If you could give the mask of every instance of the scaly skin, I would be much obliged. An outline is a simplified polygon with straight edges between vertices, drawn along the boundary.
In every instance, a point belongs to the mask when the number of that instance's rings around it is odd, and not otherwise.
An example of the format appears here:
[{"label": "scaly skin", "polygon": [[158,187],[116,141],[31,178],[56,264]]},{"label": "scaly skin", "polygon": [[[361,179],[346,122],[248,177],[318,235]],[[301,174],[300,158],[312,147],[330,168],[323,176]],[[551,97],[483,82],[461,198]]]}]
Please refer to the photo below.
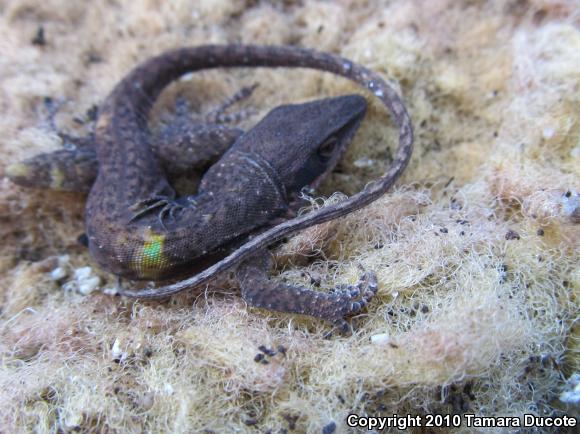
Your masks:
[{"label": "scaly skin", "polygon": [[[340,293],[320,294],[306,289],[274,284],[261,272],[267,264],[262,255],[266,247],[298,230],[339,217],[367,205],[385,193],[403,171],[411,157],[413,140],[411,121],[398,95],[375,73],[346,59],[333,55],[293,47],[212,45],[170,51],[147,61],[130,72],[114,89],[101,108],[97,122],[94,140],[100,170],[87,202],[86,223],[90,251],[100,265],[118,275],[136,279],[164,280],[213,264],[192,277],[164,287],[135,291],[122,291],[125,295],[146,298],[161,298],[208,281],[220,272],[237,266],[243,296],[250,304],[275,310],[312,315],[343,324],[343,318],[361,310],[375,294],[377,287],[375,273],[364,273],[358,287]],[[336,164],[359,125],[367,107],[363,97],[353,95],[276,108],[237,141],[203,178],[199,193],[196,197],[177,198],[152,150],[146,119],[152,103],[166,85],[185,73],[202,69],[236,67],[303,67],[326,71],[349,78],[371,91],[386,105],[399,128],[399,145],[392,165],[387,173],[356,195],[343,202],[276,225],[290,211],[298,192],[306,185],[316,185]]]}]

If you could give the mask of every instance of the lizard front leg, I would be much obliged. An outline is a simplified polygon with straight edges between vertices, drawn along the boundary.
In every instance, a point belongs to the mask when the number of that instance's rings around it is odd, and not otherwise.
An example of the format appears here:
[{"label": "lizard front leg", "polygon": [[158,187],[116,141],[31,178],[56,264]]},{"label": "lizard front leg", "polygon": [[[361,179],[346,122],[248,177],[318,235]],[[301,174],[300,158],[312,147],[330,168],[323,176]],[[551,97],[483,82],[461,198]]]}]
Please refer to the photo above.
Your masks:
[{"label": "lizard front leg", "polygon": [[179,97],[175,103],[175,109],[173,115],[166,115],[158,129],[154,132],[153,149],[166,173],[172,180],[181,175],[190,175],[192,170],[206,169],[218,160],[233,143],[243,134],[243,130],[230,125],[240,122],[254,113],[250,110],[244,110],[230,114],[225,112],[230,107],[249,98],[252,94],[257,85],[244,87],[233,95],[227,98],[216,108],[201,117],[193,115],[187,100]]},{"label": "lizard front leg", "polygon": [[338,288],[330,293],[324,293],[292,285],[272,281],[268,276],[271,260],[268,252],[262,251],[240,265],[236,271],[236,277],[240,284],[242,297],[248,304],[256,307],[288,313],[294,313],[317,317],[333,323],[343,332],[348,330],[348,325],[344,318],[358,313],[367,305],[377,292],[377,280],[374,272],[363,272],[357,284]]}]

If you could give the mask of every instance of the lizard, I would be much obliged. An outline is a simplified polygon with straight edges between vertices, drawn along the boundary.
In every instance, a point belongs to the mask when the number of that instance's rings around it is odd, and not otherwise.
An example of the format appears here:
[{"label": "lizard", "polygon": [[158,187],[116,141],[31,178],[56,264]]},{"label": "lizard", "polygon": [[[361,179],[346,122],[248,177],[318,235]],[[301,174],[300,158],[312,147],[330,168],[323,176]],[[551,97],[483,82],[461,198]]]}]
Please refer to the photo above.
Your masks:
[{"label": "lizard", "polygon": [[[85,219],[90,252],[99,265],[117,275],[132,279],[163,280],[174,278],[182,271],[191,271],[193,265],[206,267],[192,277],[160,287],[137,290],[122,290],[120,294],[143,298],[162,298],[209,281],[219,273],[234,268],[241,287],[242,296],[248,304],[273,310],[316,316],[344,326],[344,318],[360,311],[376,293],[377,284],[374,272],[364,272],[357,286],[332,293],[321,293],[307,289],[270,282],[264,269],[269,265],[263,249],[296,231],[340,217],[367,205],[385,193],[405,169],[412,153],[413,134],[411,120],[397,93],[377,74],[360,65],[339,56],[296,47],[241,45],[207,45],[172,50],[146,61],[127,74],[106,99],[100,110],[95,127],[94,144],[99,164],[98,175],[88,197]],[[389,110],[399,129],[399,145],[388,172],[347,200],[298,217],[286,219],[298,194],[304,186],[315,186],[334,167],[358,127],[366,109],[366,100],[358,94],[325,99],[303,104],[282,106],[273,110],[251,130],[239,137],[218,162],[203,176],[199,195],[178,198],[153,153],[147,128],[147,116],[152,104],[164,87],[185,73],[218,67],[301,67],[330,72],[350,79],[371,91]]]}]

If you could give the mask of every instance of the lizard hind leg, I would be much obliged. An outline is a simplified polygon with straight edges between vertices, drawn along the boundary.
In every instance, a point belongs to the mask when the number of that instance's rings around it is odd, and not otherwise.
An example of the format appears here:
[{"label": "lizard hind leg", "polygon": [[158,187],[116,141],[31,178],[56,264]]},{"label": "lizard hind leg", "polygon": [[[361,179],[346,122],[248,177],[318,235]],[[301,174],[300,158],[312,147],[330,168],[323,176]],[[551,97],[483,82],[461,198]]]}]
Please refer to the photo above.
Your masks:
[{"label": "lizard hind leg", "polygon": [[253,306],[277,311],[307,315],[317,317],[331,322],[343,332],[350,328],[344,318],[358,313],[363,310],[376,294],[378,285],[375,273],[370,271],[363,272],[356,285],[341,287],[330,293],[323,293],[300,287],[271,281],[268,277],[269,259],[266,253],[262,253],[248,260],[237,269],[236,276],[240,283],[242,296],[247,303]]}]

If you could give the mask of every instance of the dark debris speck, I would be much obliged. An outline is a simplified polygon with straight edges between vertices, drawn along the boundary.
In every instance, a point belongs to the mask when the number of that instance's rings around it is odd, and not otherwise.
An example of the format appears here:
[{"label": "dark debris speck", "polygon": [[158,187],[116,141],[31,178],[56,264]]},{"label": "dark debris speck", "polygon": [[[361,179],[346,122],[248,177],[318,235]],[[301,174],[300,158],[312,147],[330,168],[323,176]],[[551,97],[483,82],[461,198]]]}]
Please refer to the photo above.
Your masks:
[{"label": "dark debris speck", "polygon": [[276,355],[276,351],[273,350],[263,345],[262,345],[258,347],[259,351],[260,351],[266,355],[271,357],[275,355]]},{"label": "dark debris speck", "polygon": [[282,417],[287,421],[288,425],[288,429],[293,430],[296,428],[296,423],[299,417],[298,415],[286,414]]},{"label": "dark debris speck", "polygon": [[505,239],[508,240],[518,240],[520,239],[520,235],[515,231],[510,229],[505,235]]},{"label": "dark debris speck", "polygon": [[310,275],[310,284],[316,287],[320,287],[321,283],[321,277],[319,276],[314,276]]},{"label": "dark debris speck", "polygon": [[81,233],[77,238],[77,243],[81,246],[87,248],[88,248],[89,242],[88,235],[87,237],[86,233]]},{"label": "dark debris speck", "polygon": [[324,426],[322,430],[322,434],[331,434],[335,432],[336,430],[336,424],[335,422],[331,422]]},{"label": "dark debris speck", "polygon": [[97,105],[93,105],[87,110],[86,114],[87,118],[91,121],[96,121],[96,120],[98,116],[98,107]]},{"label": "dark debris speck", "polygon": [[48,43],[47,42],[45,35],[45,31],[43,26],[39,26],[37,29],[35,36],[32,38],[31,43],[34,45],[40,46],[44,46]]}]

